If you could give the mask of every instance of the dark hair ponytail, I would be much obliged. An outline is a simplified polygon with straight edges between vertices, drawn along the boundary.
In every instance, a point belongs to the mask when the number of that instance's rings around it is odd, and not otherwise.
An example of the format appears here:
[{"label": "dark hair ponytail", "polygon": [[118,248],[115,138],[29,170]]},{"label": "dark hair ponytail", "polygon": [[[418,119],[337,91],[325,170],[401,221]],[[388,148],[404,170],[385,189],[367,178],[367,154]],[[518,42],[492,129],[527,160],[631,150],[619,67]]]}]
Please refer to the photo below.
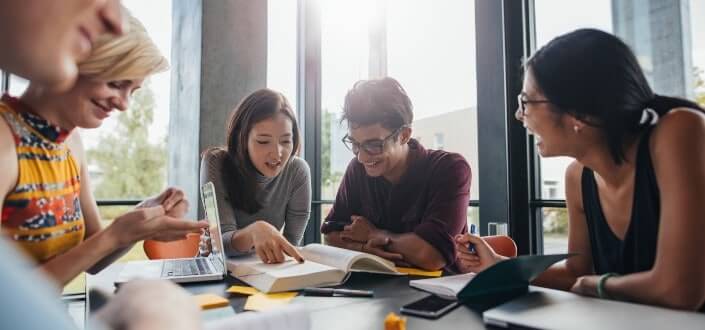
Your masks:
[{"label": "dark hair ponytail", "polygon": [[625,160],[624,141],[645,129],[654,121],[655,113],[661,116],[676,107],[686,107],[703,110],[696,104],[683,99],[661,96],[654,94],[635,56],[626,44],[614,35],[595,29],[580,29],[555,38],[535,53],[526,63],[526,68],[531,71],[536,82],[547,99],[553,104],[556,111],[569,114],[591,125],[602,129],[613,158],[618,165]]}]

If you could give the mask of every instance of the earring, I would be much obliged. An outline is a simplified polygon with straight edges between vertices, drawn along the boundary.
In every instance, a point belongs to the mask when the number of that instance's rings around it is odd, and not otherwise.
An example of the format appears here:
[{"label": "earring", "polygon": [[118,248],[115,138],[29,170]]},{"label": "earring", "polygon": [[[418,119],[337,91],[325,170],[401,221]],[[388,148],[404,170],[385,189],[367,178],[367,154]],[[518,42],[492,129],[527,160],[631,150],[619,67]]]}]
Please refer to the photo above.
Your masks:
[{"label": "earring", "polygon": [[573,129],[575,133],[579,133],[580,129],[576,124],[575,126],[574,124]]}]

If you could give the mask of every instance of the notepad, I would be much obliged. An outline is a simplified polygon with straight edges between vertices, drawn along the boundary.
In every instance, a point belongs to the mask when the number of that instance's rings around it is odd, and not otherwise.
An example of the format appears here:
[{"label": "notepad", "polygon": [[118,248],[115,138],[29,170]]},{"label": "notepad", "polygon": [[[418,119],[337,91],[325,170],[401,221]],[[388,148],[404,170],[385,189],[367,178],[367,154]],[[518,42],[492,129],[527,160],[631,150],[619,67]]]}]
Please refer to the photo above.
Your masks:
[{"label": "notepad", "polygon": [[214,294],[202,294],[194,296],[194,298],[203,310],[227,306],[229,305],[229,301],[225,298]]},{"label": "notepad", "polygon": [[431,279],[413,280],[409,282],[410,286],[433,293],[447,299],[466,301],[475,297],[511,294],[520,294],[527,291],[529,283],[535,279],[538,275],[554,263],[574,255],[575,254],[556,254],[549,255],[522,256],[501,261],[491,266],[478,274],[470,273]]},{"label": "notepad", "polygon": [[280,293],[272,293],[268,294],[260,293],[254,294],[248,297],[245,305],[243,309],[253,311],[262,311],[267,310],[284,305],[288,304],[297,294],[297,292],[282,292]]},{"label": "notepad", "polygon": [[231,293],[246,295],[252,295],[261,293],[263,292],[261,292],[255,288],[246,286],[232,285],[234,286],[232,286],[226,290],[226,292]]},{"label": "notepad", "polygon": [[440,277],[442,274],[442,270],[434,271],[427,271],[420,269],[416,268],[400,267],[396,267],[396,268],[398,272],[406,274],[415,276],[434,277]]}]

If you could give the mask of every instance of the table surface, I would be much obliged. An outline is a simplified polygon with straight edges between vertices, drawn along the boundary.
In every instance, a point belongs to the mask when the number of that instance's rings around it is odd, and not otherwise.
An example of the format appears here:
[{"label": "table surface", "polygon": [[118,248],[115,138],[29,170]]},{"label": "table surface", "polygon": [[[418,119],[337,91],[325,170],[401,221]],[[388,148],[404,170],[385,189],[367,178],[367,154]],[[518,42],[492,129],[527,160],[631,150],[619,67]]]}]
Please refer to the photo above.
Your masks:
[{"label": "table surface", "polygon": [[[310,313],[312,330],[347,329],[383,329],[383,321],[389,312],[399,313],[400,307],[430,294],[411,288],[408,284],[410,280],[425,278],[413,276],[399,276],[363,273],[353,273],[342,287],[353,289],[373,290],[375,298],[317,297],[299,295],[292,300],[291,304],[305,304]],[[460,306],[438,319],[433,320],[410,316],[406,316],[408,329],[485,329],[480,313],[466,306]],[[224,292],[232,285],[247,285],[229,275],[225,280],[208,282],[180,284],[192,294],[211,293],[227,297],[234,312],[241,313],[248,297]],[[113,264],[98,274],[87,276],[87,289],[98,288],[111,293],[114,289],[113,283],[124,264]],[[86,304],[86,313],[89,313],[91,303],[90,298]]]},{"label": "table surface", "polygon": [[[374,290],[374,298],[328,297],[296,296],[290,304],[304,304],[310,312],[311,330],[382,329],[384,319],[390,311],[399,314],[399,309],[404,305],[422,298],[430,294],[410,287],[408,281],[423,278],[414,276],[399,276],[363,273],[352,273],[343,287],[353,289]],[[585,299],[593,304],[597,303],[599,308],[583,307],[601,313],[609,313],[614,311],[617,318],[626,311],[631,311],[629,317],[640,317],[637,315],[648,314],[667,319],[677,327],[678,324],[694,324],[697,330],[702,323],[705,330],[705,316],[698,313],[686,313],[650,306],[622,302],[601,300],[582,297],[570,293],[537,287],[531,287],[532,294],[546,295],[540,301],[524,312],[540,312],[540,306],[549,305],[550,300]],[[433,320],[406,315],[408,329],[484,329],[491,328],[482,322],[482,311],[493,306],[471,306],[461,305],[439,319]],[[208,282],[181,284],[184,288],[193,294],[212,293],[229,298],[231,311],[224,309],[214,313],[204,311],[204,319],[212,319],[243,312],[247,296],[226,293],[226,289],[233,285],[247,285],[229,275],[225,280]],[[87,276],[87,289],[98,288],[111,293],[114,289],[114,281],[125,264],[113,264],[98,274]],[[592,325],[606,329],[615,326],[613,318],[597,317],[593,318],[597,323]],[[86,317],[91,309],[90,297],[86,294]],[[558,313],[576,313],[575,309]],[[605,324],[597,325],[602,318]],[[580,310],[580,313],[588,313],[588,310]]]}]

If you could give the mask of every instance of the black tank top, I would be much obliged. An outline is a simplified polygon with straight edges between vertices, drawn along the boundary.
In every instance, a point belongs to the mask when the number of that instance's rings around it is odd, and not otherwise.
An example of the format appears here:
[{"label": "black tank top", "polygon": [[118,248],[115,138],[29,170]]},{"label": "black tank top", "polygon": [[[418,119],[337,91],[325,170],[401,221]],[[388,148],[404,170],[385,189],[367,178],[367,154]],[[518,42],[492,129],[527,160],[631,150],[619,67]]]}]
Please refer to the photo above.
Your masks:
[{"label": "black tank top", "polygon": [[[644,134],[639,143],[637,154],[633,199],[632,214],[624,240],[620,240],[612,231],[605,219],[599,199],[598,191],[593,171],[585,167],[582,173],[582,197],[589,235],[594,270],[597,275],[612,272],[621,275],[651,270],[655,260],[659,225],[660,205],[660,196],[649,148],[649,140],[652,129],[650,128]],[[698,312],[705,313],[705,303]]]},{"label": "black tank top", "polygon": [[605,219],[599,199],[599,195],[593,171],[585,167],[582,174],[582,197],[589,235],[594,269],[596,274],[612,273],[627,274],[650,270],[653,266],[655,259],[659,226],[660,204],[659,191],[651,159],[649,147],[649,138],[651,134],[650,128],[642,137],[638,147],[636,162],[632,212],[630,221],[624,240],[620,240],[612,231]]}]

